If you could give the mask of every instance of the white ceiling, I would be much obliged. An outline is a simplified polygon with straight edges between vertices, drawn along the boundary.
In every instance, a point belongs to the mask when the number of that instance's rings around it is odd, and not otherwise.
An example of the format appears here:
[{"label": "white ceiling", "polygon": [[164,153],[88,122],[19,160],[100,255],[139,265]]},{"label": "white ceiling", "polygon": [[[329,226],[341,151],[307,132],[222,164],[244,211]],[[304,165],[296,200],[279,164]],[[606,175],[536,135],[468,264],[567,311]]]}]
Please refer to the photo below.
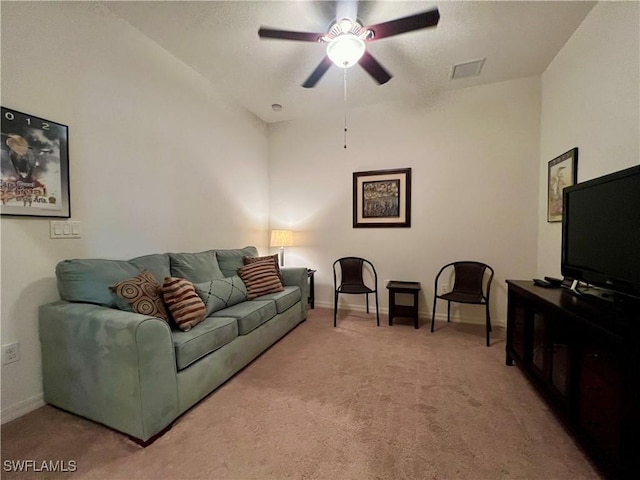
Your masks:
[{"label": "white ceiling", "polygon": [[[297,31],[326,32],[336,14],[336,1],[264,1],[222,1],[106,2],[108,8],[212,82],[250,111],[266,122],[278,122],[344,108],[344,71],[333,65],[314,88],[306,89],[300,86],[326,54],[322,44],[281,40],[261,40],[257,33],[260,26]],[[347,70],[348,105],[352,107],[392,101],[421,102],[438,91],[455,89],[541,74],[592,8],[595,2],[577,1],[370,1],[359,1],[357,5],[359,18],[366,26],[429,10],[437,6],[441,19],[437,27],[415,31],[369,43],[366,47],[394,77],[387,84],[379,85],[358,65]],[[452,65],[487,57],[480,76],[451,80]],[[283,105],[282,111],[276,113],[270,106],[275,103]]]}]

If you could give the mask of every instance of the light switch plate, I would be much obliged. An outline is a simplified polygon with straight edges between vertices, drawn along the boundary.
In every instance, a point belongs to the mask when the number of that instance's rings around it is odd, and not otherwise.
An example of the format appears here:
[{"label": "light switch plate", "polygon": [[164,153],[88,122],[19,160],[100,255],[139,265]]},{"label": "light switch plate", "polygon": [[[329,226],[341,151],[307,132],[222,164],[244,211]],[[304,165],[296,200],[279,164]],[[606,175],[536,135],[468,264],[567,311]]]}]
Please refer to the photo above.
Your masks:
[{"label": "light switch plate", "polygon": [[81,221],[50,221],[50,239],[57,239],[80,238],[82,237]]}]

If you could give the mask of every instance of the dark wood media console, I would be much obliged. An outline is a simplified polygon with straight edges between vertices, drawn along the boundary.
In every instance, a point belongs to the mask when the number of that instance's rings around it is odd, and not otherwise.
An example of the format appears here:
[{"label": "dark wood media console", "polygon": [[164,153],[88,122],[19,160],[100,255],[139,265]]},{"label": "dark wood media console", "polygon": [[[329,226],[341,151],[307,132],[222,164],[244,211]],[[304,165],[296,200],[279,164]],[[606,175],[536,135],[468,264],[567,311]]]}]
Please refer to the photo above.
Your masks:
[{"label": "dark wood media console", "polygon": [[506,356],[507,365],[516,364],[553,408],[559,418],[572,433],[593,461],[608,478],[640,478],[640,306],[636,304],[616,305],[599,300],[580,297],[563,288],[542,288],[529,281],[508,280],[508,310]]}]

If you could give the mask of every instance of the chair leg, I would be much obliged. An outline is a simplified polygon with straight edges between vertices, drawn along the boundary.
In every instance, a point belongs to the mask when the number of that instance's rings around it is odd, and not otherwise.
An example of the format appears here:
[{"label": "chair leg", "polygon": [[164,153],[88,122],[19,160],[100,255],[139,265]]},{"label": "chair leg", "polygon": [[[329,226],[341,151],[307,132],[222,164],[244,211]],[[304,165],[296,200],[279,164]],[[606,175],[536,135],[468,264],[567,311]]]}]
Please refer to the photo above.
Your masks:
[{"label": "chair leg", "polygon": [[436,307],[437,297],[434,296],[433,305],[433,310],[431,322],[431,332],[434,332],[434,323],[435,319]]},{"label": "chair leg", "polygon": [[488,304],[487,303],[486,312],[486,346],[489,347],[490,345],[490,340],[491,324]]},{"label": "chair leg", "polygon": [[376,313],[377,325],[379,328],[380,324],[379,314],[378,301],[378,294],[377,289],[375,293],[376,307]]},{"label": "chair leg", "polygon": [[486,329],[486,346],[489,347],[490,345],[490,333],[491,329],[490,328],[489,321],[487,318]]},{"label": "chair leg", "polygon": [[338,293],[336,290],[334,293],[334,327],[336,327],[337,321],[337,311],[338,297]]},{"label": "chair leg", "polygon": [[366,312],[368,315],[369,311],[369,295],[370,294],[366,293]]},{"label": "chair leg", "polygon": [[450,308],[451,302],[449,301],[447,301],[447,321],[449,324],[450,320]]}]

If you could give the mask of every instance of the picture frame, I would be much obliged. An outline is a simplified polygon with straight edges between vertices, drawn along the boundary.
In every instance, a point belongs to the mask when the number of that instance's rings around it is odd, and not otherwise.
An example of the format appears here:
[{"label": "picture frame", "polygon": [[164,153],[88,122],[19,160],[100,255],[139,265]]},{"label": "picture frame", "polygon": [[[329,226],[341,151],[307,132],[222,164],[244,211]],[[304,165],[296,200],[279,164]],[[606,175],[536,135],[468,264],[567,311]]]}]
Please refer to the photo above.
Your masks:
[{"label": "picture frame", "polygon": [[68,144],[68,126],[9,108],[0,107],[1,119],[0,196],[0,215],[36,217],[56,217],[67,218],[71,217],[70,206]]},{"label": "picture frame", "polygon": [[548,210],[547,221],[550,223],[562,221],[563,213],[563,188],[574,185],[577,181],[577,172],[578,148],[575,147],[568,151],[548,162]]},{"label": "picture frame", "polygon": [[357,172],[353,172],[353,228],[407,228],[411,226],[411,168]]}]

